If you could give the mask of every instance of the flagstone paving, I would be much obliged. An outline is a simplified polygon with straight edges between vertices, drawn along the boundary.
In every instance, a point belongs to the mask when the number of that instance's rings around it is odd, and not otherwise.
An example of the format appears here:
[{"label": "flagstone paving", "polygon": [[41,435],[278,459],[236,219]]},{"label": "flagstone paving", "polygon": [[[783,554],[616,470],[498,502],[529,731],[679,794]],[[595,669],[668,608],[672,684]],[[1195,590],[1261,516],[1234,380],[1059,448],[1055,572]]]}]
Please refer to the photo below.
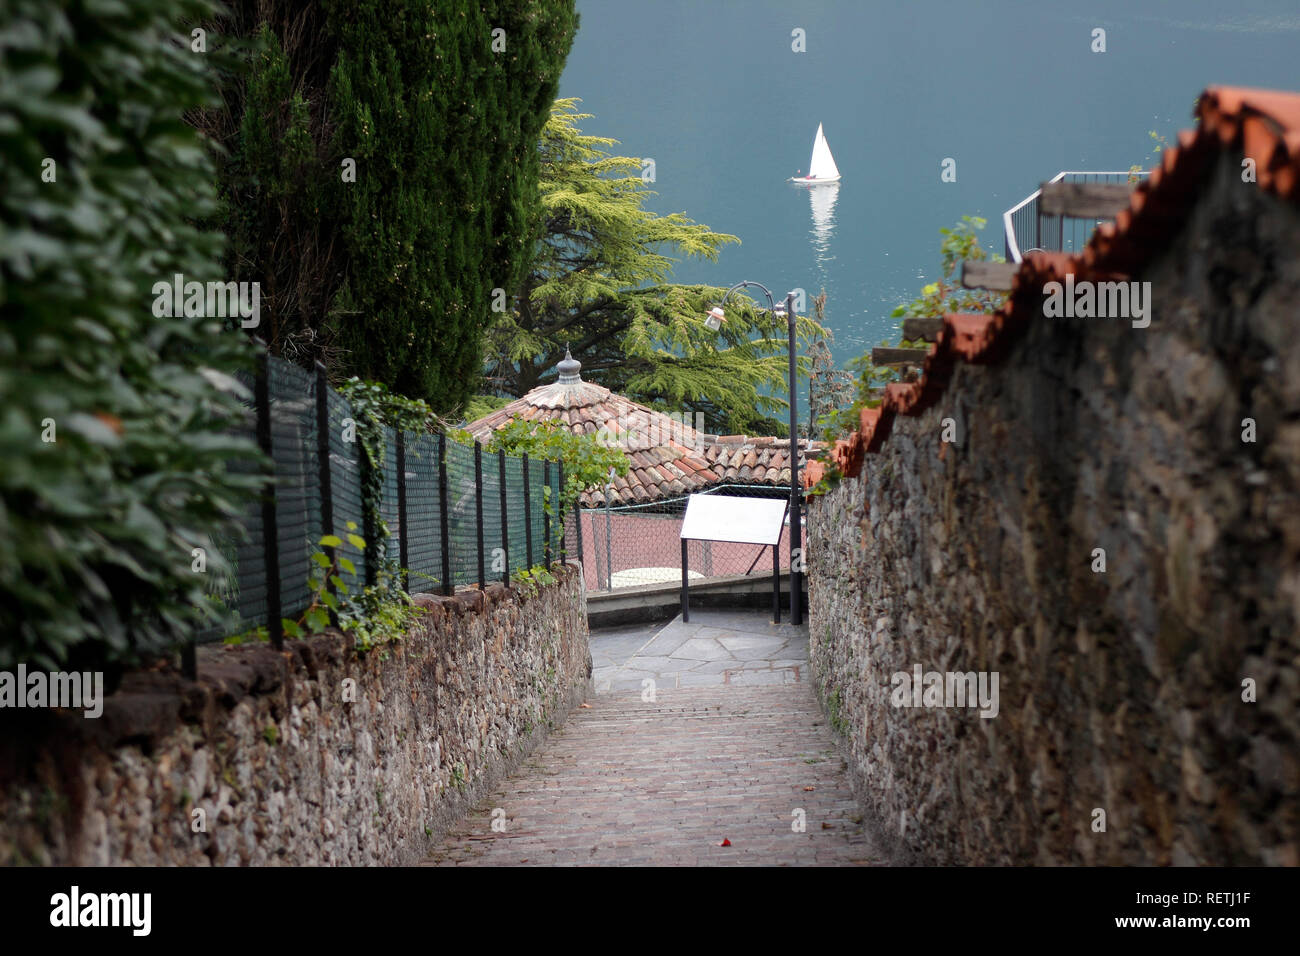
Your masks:
[{"label": "flagstone paving", "polygon": [[666,626],[630,628],[592,633],[593,679],[598,693],[623,690],[642,690],[646,679],[654,679],[657,690],[727,684],[746,686],[790,684],[808,680],[808,644],[806,627],[770,623],[768,613],[702,609],[692,611],[690,623],[681,622],[680,616]]},{"label": "flagstone paving", "polygon": [[[427,862],[432,865],[859,865],[879,861],[865,834],[836,743],[815,698],[807,672],[807,629],[768,623],[764,614],[694,610],[689,625],[676,620],[661,628],[624,628],[591,634],[592,655],[607,690],[591,698],[509,780],[462,821]],[[493,831],[494,810],[496,818],[505,830]],[[654,679],[653,694],[641,680]]]}]

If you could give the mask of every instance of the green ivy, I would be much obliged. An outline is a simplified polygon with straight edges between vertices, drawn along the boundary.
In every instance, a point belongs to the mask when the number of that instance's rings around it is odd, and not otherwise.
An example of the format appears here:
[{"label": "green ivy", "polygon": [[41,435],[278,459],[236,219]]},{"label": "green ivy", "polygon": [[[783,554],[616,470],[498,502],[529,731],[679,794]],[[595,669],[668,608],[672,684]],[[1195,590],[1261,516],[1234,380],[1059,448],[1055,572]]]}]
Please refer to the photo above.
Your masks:
[{"label": "green ivy", "polygon": [[[602,486],[608,481],[611,471],[618,476],[626,476],[630,468],[628,456],[620,448],[604,445],[596,435],[574,433],[565,423],[552,419],[536,422],[515,418],[494,433],[486,450],[493,453],[503,450],[512,455],[529,454],[530,458],[564,462],[565,486],[561,491],[565,512],[573,508],[582,492]],[[548,488],[547,502],[550,507]]]},{"label": "green ivy", "polygon": [[[897,319],[940,316],[952,312],[991,312],[1005,303],[1006,293],[999,291],[963,289],[956,272],[965,260],[1004,262],[1004,256],[986,251],[980,244],[978,232],[986,226],[986,220],[980,217],[964,216],[953,229],[939,229],[942,239],[940,248],[941,278],[923,286],[918,297],[895,308],[890,316]],[[899,379],[895,368],[873,365],[869,351],[847,363],[847,368],[857,379],[857,395],[850,406],[818,417],[817,424],[825,441],[831,442],[859,428],[861,409],[879,407],[884,386]],[[929,347],[929,342],[908,340],[902,337],[895,346],[887,338],[880,343],[884,347],[913,348]]]},{"label": "green ivy", "polygon": [[367,382],[353,376],[341,384],[339,390],[350,404],[366,466],[361,471],[361,489],[366,535],[373,545],[368,559],[376,564],[377,579],[383,577],[388,584],[399,581],[397,564],[387,555],[390,533],[382,517],[380,508],[384,487],[386,445],[384,432],[385,426],[400,431],[426,433],[438,420],[426,402],[391,393],[383,383]]},{"label": "green ivy", "polygon": [[549,569],[541,564],[529,569],[520,568],[513,572],[511,576],[513,584],[526,596],[531,597],[538,593],[541,588],[555,583],[556,579]]},{"label": "green ivy", "polygon": [[[312,567],[308,577],[309,604],[297,619],[283,618],[281,622],[283,632],[287,638],[301,638],[322,632],[331,625],[331,615],[336,619],[340,630],[353,636],[356,650],[366,651],[402,638],[418,615],[418,610],[408,595],[398,587],[390,569],[383,570],[376,585],[356,588],[356,563],[346,555],[349,546],[359,554],[365,551],[367,543],[356,531],[356,522],[348,522],[346,536],[326,535],[319,540],[319,550],[311,554]],[[260,627],[243,634],[226,638],[225,644],[233,644],[269,640],[268,628]]]},{"label": "green ivy", "polygon": [[352,406],[353,410],[370,422],[385,424],[397,430],[424,433],[441,426],[442,422],[426,402],[393,393],[383,383],[364,381],[354,376],[343,382],[339,389]]},{"label": "green ivy", "polygon": [[191,29],[213,21],[217,8],[206,0],[116,0],[94,3],[6,0],[0,14],[0,453],[0,669],[26,662],[49,668],[112,670],[169,652],[196,634],[214,581],[228,574],[218,540],[237,533],[237,519],[265,482],[255,469],[232,470],[235,460],[261,460],[252,442],[230,437],[244,417],[240,400],[250,397],[231,373],[250,365],[253,349],[245,334],[222,318],[154,314],[155,285],[181,273],[187,280],[224,281],[222,236],[201,225],[216,212],[213,165],[206,144],[185,121],[186,114],[215,104],[214,74],[224,61],[216,31],[207,32],[207,53],[192,51]]}]

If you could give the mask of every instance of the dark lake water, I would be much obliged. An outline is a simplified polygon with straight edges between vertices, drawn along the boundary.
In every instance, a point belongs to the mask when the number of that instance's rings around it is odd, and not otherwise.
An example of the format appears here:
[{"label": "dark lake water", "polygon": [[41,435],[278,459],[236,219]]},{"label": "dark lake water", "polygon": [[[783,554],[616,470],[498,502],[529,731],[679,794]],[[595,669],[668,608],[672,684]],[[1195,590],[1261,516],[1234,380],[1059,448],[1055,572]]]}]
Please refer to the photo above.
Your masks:
[{"label": "dark lake water", "polygon": [[[682,260],[675,281],[728,286],[745,278],[765,284],[778,295],[798,286],[812,295],[825,287],[836,358],[844,362],[895,333],[891,310],[939,272],[938,231],[966,214],[987,217],[986,246],[1003,251],[1001,213],[1060,170],[1122,170],[1152,163],[1151,129],[1169,137],[1190,125],[1194,100],[1206,85],[1221,84],[1300,90],[1300,0],[1095,0],[1085,5],[1054,0],[826,0],[822,3],[743,0],[579,0],[580,28],[561,83],[561,95],[582,97],[586,132],[620,139],[619,153],[655,160],[654,211],[680,212],[743,241],[725,249],[717,263]],[[840,187],[799,188],[784,181],[807,167],[817,123],[821,122],[842,175]],[[1091,52],[1093,28],[1105,29],[1106,53]],[[956,160],[956,182],[941,182],[941,162]],[[806,32],[806,52],[791,51],[796,27]]]}]

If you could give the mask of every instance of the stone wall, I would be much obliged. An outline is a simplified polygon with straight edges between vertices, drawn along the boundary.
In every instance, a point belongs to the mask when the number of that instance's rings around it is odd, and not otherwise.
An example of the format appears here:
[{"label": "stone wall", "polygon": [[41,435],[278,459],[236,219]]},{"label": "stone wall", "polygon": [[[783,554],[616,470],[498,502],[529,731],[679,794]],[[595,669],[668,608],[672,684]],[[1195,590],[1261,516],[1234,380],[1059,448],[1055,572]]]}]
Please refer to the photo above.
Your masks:
[{"label": "stone wall", "polygon": [[[197,684],[163,672],[129,674],[98,720],[37,711],[8,711],[0,731],[0,864],[407,864],[423,859],[429,846],[583,699],[591,684],[584,594],[577,570],[557,571],[558,582],[529,597],[499,584],[447,598],[421,595],[422,619],[403,642],[359,656],[338,632],[287,643],[283,655],[266,645],[202,649]],[[204,811],[206,832],[194,832],[195,809]]]},{"label": "stone wall", "polygon": [[[881,839],[901,860],[987,864],[1300,864],[1300,326],[1300,219],[1295,208],[1241,182],[1239,157],[1225,155],[1209,177],[1190,222],[1139,278],[1153,282],[1154,318],[1146,330],[1122,320],[1036,319],[998,365],[959,365],[937,405],[916,417],[899,416],[879,453],[866,454],[861,473],[808,506],[812,669],[832,722],[847,739],[855,779]],[[923,671],[1000,672],[1000,713],[985,720],[969,709],[895,707],[893,674]],[[1256,442],[1242,441],[1245,418],[1255,420]],[[943,420],[955,427],[955,442],[943,441]],[[1246,680],[1254,682],[1256,702],[1243,701]]]}]

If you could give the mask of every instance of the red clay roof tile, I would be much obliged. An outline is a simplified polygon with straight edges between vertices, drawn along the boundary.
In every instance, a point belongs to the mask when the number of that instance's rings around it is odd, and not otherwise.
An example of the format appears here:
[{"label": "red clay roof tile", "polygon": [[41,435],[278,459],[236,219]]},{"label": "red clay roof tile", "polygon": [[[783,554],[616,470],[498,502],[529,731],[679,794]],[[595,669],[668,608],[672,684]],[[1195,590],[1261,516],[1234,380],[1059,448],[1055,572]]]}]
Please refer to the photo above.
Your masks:
[{"label": "red clay roof tile", "polygon": [[[651,502],[731,480],[773,486],[789,482],[789,440],[770,437],[720,436],[698,432],[688,425],[599,386],[580,381],[545,385],[467,426],[476,440],[484,441],[516,416],[536,420],[555,419],[564,422],[574,433],[597,433],[603,428],[616,439],[633,433],[637,438],[628,451],[632,467],[627,477],[614,482],[609,498],[612,505]],[[583,506],[592,507],[604,504],[604,488],[582,495]],[[738,465],[747,463],[744,478]],[[823,447],[821,443],[813,443],[814,450]],[[801,452],[808,443],[800,441]],[[646,448],[647,440],[657,443]]]}]

